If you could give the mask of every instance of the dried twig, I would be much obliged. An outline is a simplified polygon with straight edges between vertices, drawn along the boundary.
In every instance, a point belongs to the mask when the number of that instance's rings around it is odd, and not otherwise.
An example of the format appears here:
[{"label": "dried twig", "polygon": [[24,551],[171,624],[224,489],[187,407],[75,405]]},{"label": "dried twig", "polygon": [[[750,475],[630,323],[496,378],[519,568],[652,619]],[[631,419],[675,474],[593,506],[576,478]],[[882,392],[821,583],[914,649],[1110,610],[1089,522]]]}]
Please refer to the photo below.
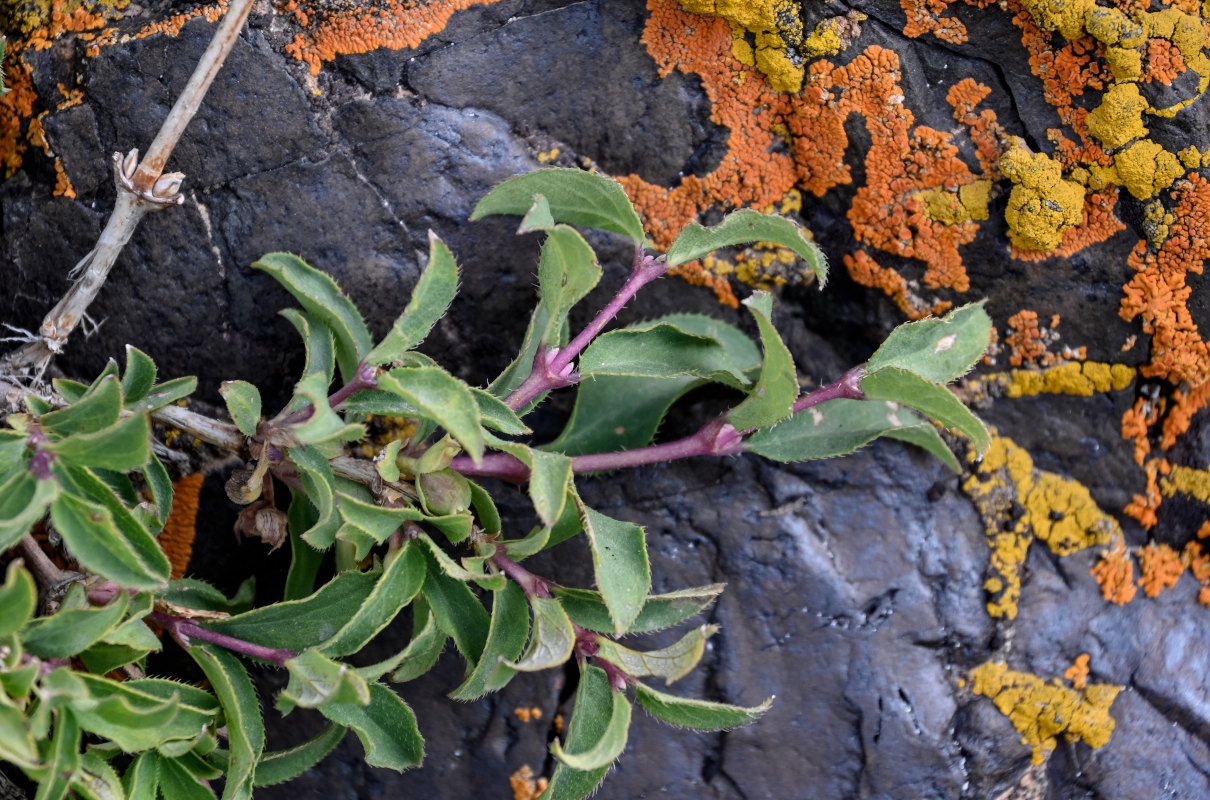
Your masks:
[{"label": "dried twig", "polygon": [[119,253],[133,233],[143,215],[150,211],[177,205],[184,201],[179,191],[184,174],[161,172],[185,128],[198,109],[211,83],[231,49],[250,11],[254,0],[232,0],[229,8],[181,95],[177,100],[141,163],[136,148],[123,157],[118,152],[113,155],[117,196],[114,210],[95,246],[73,269],[69,275],[79,277],[63,298],[45,317],[36,337],[23,347],[0,360],[0,391],[9,396],[16,378],[23,375],[39,381],[54,354],[61,352],[69,336],[85,317],[86,310],[98,294]]}]

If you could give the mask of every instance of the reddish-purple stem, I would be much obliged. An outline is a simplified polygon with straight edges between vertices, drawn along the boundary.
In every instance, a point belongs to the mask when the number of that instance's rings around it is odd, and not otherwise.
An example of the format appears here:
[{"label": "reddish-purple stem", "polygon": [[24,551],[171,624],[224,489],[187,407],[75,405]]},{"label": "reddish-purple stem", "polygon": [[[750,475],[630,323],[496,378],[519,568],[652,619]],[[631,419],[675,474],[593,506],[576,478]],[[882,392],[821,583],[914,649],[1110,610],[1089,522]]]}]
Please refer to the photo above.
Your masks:
[{"label": "reddish-purple stem", "polygon": [[[328,402],[330,407],[335,410],[340,408],[352,395],[361,390],[377,388],[378,384],[376,379],[377,367],[363,363],[359,364],[352,379],[329,397]],[[278,421],[277,425],[283,426],[300,424],[310,419],[314,414],[314,408],[311,404],[294,412]]]},{"label": "reddish-purple stem", "polygon": [[636,247],[631,275],[617,293],[587,326],[564,348],[547,353],[540,347],[529,376],[504,402],[516,412],[544,392],[574,383],[578,380],[570,371],[574,360],[635,295],[640,289],[660,276],[668,269],[667,264],[645,254],[642,247]]},{"label": "reddish-purple stem", "polygon": [[507,576],[519,585],[528,597],[551,598],[550,583],[526,569],[506,555],[502,548],[498,548],[491,560]]},{"label": "reddish-purple stem", "polygon": [[860,387],[860,382],[866,375],[864,365],[850,369],[835,382],[822,387],[798,398],[792,408],[792,413],[797,413],[811,407],[830,400],[842,398],[861,400],[866,398]]},{"label": "reddish-purple stem", "polygon": [[286,661],[298,655],[292,651],[262,646],[233,637],[205,629],[190,620],[161,612],[152,612],[149,618],[168,629],[175,640],[184,647],[188,647],[192,639],[217,645],[236,653],[270,662],[283,667]]}]

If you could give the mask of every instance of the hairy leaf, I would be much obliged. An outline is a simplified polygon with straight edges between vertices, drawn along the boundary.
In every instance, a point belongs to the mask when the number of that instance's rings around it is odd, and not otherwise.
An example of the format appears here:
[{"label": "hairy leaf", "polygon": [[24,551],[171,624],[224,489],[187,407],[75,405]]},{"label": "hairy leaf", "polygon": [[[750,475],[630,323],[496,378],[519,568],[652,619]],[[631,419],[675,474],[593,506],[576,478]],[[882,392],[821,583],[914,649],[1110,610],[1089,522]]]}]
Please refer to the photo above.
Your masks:
[{"label": "hairy leaf", "polygon": [[714,338],[686,331],[666,321],[609,332],[600,336],[585,350],[578,367],[582,375],[604,375],[654,378],[693,377],[725,384],[743,390],[751,385],[741,369],[732,362],[726,346]]},{"label": "hairy leaf", "polygon": [[102,430],[89,433],[78,433],[46,445],[45,449],[67,459],[95,468],[124,472],[139,469],[151,459],[150,440],[150,422],[147,414],[136,414]]},{"label": "hairy leaf", "polygon": [[445,428],[463,447],[476,463],[482,458],[484,446],[483,434],[479,424],[479,411],[474,396],[466,385],[438,368],[429,367],[396,368],[378,378],[380,388],[397,395],[416,407],[426,416]]},{"label": "hairy leaf", "polygon": [[[591,666],[581,667],[580,679],[563,749],[575,753],[591,750],[604,736],[611,720],[614,700],[609,680],[603,669]],[[560,762],[556,767],[546,790],[540,795],[539,800],[580,800],[596,790],[610,766],[606,765],[587,771],[576,770]]]},{"label": "hairy leaf", "polygon": [[197,378],[192,376],[173,379],[156,385],[143,397],[129,406],[128,410],[134,413],[147,412],[153,411],[187,397],[195,392],[197,388]]},{"label": "hairy leaf", "polygon": [[288,749],[265,754],[256,766],[254,785],[259,787],[279,784],[293,779],[317,764],[331,752],[342,740],[348,729],[341,725],[330,723],[318,734],[304,743]]},{"label": "hairy leaf", "polygon": [[118,511],[81,498],[73,494],[63,494],[51,504],[51,519],[68,549],[79,563],[90,571],[130,588],[145,590],[155,589],[166,583],[170,577],[171,565],[150,534],[118,503]]},{"label": "hairy leaf", "polygon": [[534,202],[534,195],[542,194],[547,200],[552,221],[612,231],[630,237],[638,247],[643,244],[644,236],[642,223],[620,184],[610,178],[575,169],[545,169],[508,179],[497,186],[478,202],[471,216],[472,221],[491,215],[506,214],[522,216],[528,213]]},{"label": "hairy leaf", "polygon": [[259,391],[253,384],[240,380],[221,382],[219,390],[223,397],[232,420],[238,429],[246,436],[256,435],[257,425],[262,415],[262,403]]},{"label": "hairy leaf", "polygon": [[989,445],[990,439],[986,426],[946,388],[905,369],[887,367],[866,375],[861,382],[860,389],[871,400],[893,400],[914,409],[936,420],[946,427],[957,430],[970,439],[979,453],[983,453]]},{"label": "hairy leaf", "polygon": [[[447,641],[447,636],[437,623],[435,616],[427,610],[427,602],[423,613],[418,602],[414,607],[416,619],[413,625],[413,633],[412,638],[406,648],[398,654],[396,663],[386,666],[382,674],[393,669],[390,681],[400,683],[410,681],[428,672],[436,663]],[[367,675],[367,680],[372,679]]]},{"label": "hairy leaf", "polygon": [[940,384],[945,384],[965,374],[983,354],[989,345],[992,330],[991,322],[981,302],[956,308],[941,319],[930,318],[901,325],[890,334],[867,363],[867,372],[872,373],[888,367],[896,367],[913,372],[925,379]]},{"label": "hairy leaf", "polygon": [[791,355],[772,324],[772,296],[766,292],[757,292],[744,302],[756,319],[760,332],[764,358],[759,379],[747,398],[729,414],[728,421],[739,431],[767,427],[789,416],[798,393],[797,375]]},{"label": "hairy leaf", "polygon": [[14,560],[9,563],[6,571],[5,582],[0,588],[0,638],[6,637],[16,632],[29,621],[37,607],[37,590],[34,578],[22,564]]},{"label": "hairy leaf", "polygon": [[453,639],[458,650],[468,662],[469,668],[474,668],[484,650],[490,625],[490,616],[466,584],[447,575],[431,553],[426,550],[427,573],[422,590],[441,630]]},{"label": "hairy leaf", "polygon": [[302,534],[302,538],[310,545],[320,550],[326,549],[333,544],[341,523],[341,519],[335,508],[335,479],[329,461],[314,448],[298,447],[287,449],[287,456],[296,466],[306,496],[317,512],[314,524]]},{"label": "hairy leaf", "polygon": [[369,332],[361,315],[352,302],[344,295],[331,277],[309,265],[299,257],[288,253],[270,253],[254,263],[251,267],[267,272],[294,296],[307,312],[313,315],[332,331],[335,339],[337,360],[343,379],[348,382],[353,379],[360,361],[371,350],[372,342]]},{"label": "hairy leaf", "polygon": [[516,583],[509,581],[503,590],[493,593],[493,606],[490,627],[484,650],[474,669],[462,684],[448,695],[454,699],[468,701],[477,699],[490,692],[502,688],[515,672],[497,669],[502,661],[512,661],[516,659],[524,646],[529,630],[529,614],[524,593]]},{"label": "hairy leaf", "polygon": [[186,649],[201,667],[219,700],[225,717],[230,749],[230,760],[222,800],[250,800],[256,764],[263,750],[265,734],[259,703],[253,686],[245,669],[233,654],[221,648],[210,645],[195,645]]},{"label": "hairy leaf", "polygon": [[65,436],[82,433],[95,433],[111,426],[118,422],[122,409],[122,398],[120,384],[116,377],[110,376],[99,382],[82,398],[71,406],[41,415],[39,422],[43,429],[57,436]]},{"label": "hairy leaf", "polygon": [[458,269],[450,250],[431,230],[429,234],[430,248],[429,261],[412,293],[411,299],[382,342],[370,352],[366,359],[368,363],[376,365],[391,362],[423,341],[437,321],[444,315],[456,295],[458,280]]},{"label": "hairy leaf", "polygon": [[425,577],[425,561],[416,544],[408,542],[403,548],[388,555],[381,576],[359,608],[332,637],[319,646],[319,651],[331,658],[357,653],[376,635],[392,621],[397,615],[419,592]]},{"label": "hairy leaf", "polygon": [[529,467],[528,491],[535,510],[545,525],[552,526],[559,520],[564,508],[572,479],[572,468],[571,459],[565,455],[537,450],[521,444],[507,442],[493,438],[491,442],[492,446],[517,458]]},{"label": "hairy leaf", "polygon": [[773,701],[772,696],[757,707],[743,707],[694,699],[681,698],[661,692],[639,683],[636,688],[638,702],[652,715],[673,725],[707,731],[727,729],[748,724],[765,713]]},{"label": "hairy leaf", "polygon": [[790,249],[806,261],[815,274],[822,289],[827,279],[826,257],[801,226],[785,218],[748,209],[741,209],[727,215],[722,222],[712,228],[705,228],[695,223],[687,225],[667,251],[668,263],[675,266],[697,259],[723,247],[758,242],[771,242]]},{"label": "hairy leaf", "polygon": [[330,720],[353,729],[364,747],[366,762],[372,766],[403,770],[420,765],[423,758],[423,738],[419,732],[413,712],[394,692],[379,683],[369,686],[370,704],[329,703],[320,707],[320,712]]},{"label": "hairy leaf", "polygon": [[186,769],[178,759],[159,757],[158,762],[158,780],[162,797],[171,797],[175,800],[212,800],[214,796],[213,791],[196,776]]},{"label": "hairy leaf", "polygon": [[479,408],[482,424],[487,427],[508,435],[521,435],[533,432],[504,402],[486,390],[470,387],[472,393]]},{"label": "hairy leaf", "polygon": [[702,658],[707,638],[717,631],[717,627],[704,625],[688,633],[677,642],[667,647],[651,651],[638,651],[627,648],[605,637],[598,637],[599,657],[614,664],[633,677],[662,677],[669,685],[688,674]]},{"label": "hairy leaf", "polygon": [[551,744],[551,752],[564,765],[583,772],[587,772],[604,767],[608,767],[622,752],[627,741],[632,709],[630,703],[623,692],[611,692],[610,707],[602,705],[588,709],[588,713],[607,717],[608,721],[600,737],[590,748],[579,750],[564,749],[557,739]]},{"label": "hairy leaf", "polygon": [[939,458],[955,473],[961,473],[962,469],[957,459],[932,425],[927,424],[892,429],[883,434],[888,438],[900,440],[922,448]]},{"label": "hairy leaf", "polygon": [[507,661],[499,670],[498,680],[504,680],[510,670],[533,672],[551,668],[564,663],[571,657],[575,640],[575,634],[570,620],[558,601],[552,598],[530,597],[530,605],[533,615],[533,626],[525,652],[518,661]]},{"label": "hairy leaf", "polygon": [[352,703],[365,706],[370,700],[369,688],[366,682],[350,665],[334,661],[313,649],[309,649],[284,663],[289,675],[289,683],[279,697],[277,706],[285,714],[294,707],[316,708],[326,703]]},{"label": "hairy leaf", "polygon": [[835,399],[805,410],[774,427],[756,432],[745,441],[746,449],[773,460],[787,462],[834,457],[851,453],[878,437],[893,431],[931,425],[907,409],[891,402]]},{"label": "hairy leaf", "polygon": [[268,647],[298,652],[321,644],[335,637],[347,620],[354,618],[371,595],[380,578],[380,574],[375,572],[362,573],[355,570],[341,573],[310,596],[303,599],[279,603],[259,608],[224,619],[205,622],[205,627],[211,630]]},{"label": "hairy leaf", "polygon": [[640,613],[651,586],[651,578],[644,531],[640,526],[627,522],[615,520],[585,506],[581,506],[581,521],[592,551],[594,570],[598,587],[614,623],[614,631],[619,634],[627,632]]},{"label": "hairy leaf", "polygon": [[[675,625],[699,613],[709,606],[723,590],[725,584],[714,584],[708,586],[686,589],[666,594],[648,596],[638,616],[629,628],[628,633],[640,633],[658,631]],[[573,622],[589,630],[613,634],[615,627],[600,593],[588,590],[562,587],[556,587],[552,589]]]},{"label": "hairy leaf", "polygon": [[6,480],[0,483],[0,550],[7,550],[21,540],[45,514],[47,509],[60,495],[60,485],[53,480],[39,481],[26,469],[18,469]]},{"label": "hairy leaf", "polygon": [[143,399],[153,387],[157,373],[155,362],[145,353],[132,345],[126,344],[126,367],[121,380],[121,388],[125,404],[129,405]]},{"label": "hairy leaf", "polygon": [[21,637],[24,647],[33,654],[42,658],[67,658],[76,655],[99,640],[122,621],[129,604],[129,595],[120,592],[109,604],[96,608],[62,609],[50,616],[36,618],[27,624],[21,632]]}]

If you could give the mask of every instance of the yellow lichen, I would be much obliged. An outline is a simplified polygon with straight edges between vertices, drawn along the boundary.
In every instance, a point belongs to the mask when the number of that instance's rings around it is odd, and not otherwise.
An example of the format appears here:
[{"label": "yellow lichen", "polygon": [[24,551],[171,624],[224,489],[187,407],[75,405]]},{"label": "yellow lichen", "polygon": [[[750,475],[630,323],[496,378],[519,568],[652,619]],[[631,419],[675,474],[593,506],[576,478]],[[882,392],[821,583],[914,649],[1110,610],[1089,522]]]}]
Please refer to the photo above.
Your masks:
[{"label": "yellow lichen", "polygon": [[924,212],[929,219],[945,225],[952,225],[973,220],[985,220],[989,218],[988,210],[992,181],[988,180],[976,180],[960,186],[956,192],[939,189],[924,190],[916,193],[912,197],[924,205]]},{"label": "yellow lichen", "polygon": [[987,662],[971,672],[972,690],[975,694],[991,698],[996,707],[1022,736],[1022,742],[1033,749],[1033,764],[1041,764],[1056,746],[1058,736],[1063,735],[1068,742],[1083,741],[1094,749],[1107,744],[1115,728],[1115,722],[1110,713],[1112,703],[1123,687],[1107,684],[1090,684],[1080,690],[1069,688],[1056,678],[1049,682],[1033,674],[1011,671],[1002,663]]},{"label": "yellow lichen", "polygon": [[1134,380],[1136,370],[1124,364],[1110,364],[1099,362],[1071,362],[1040,372],[1028,370],[1014,370],[1009,374],[1006,395],[1011,398],[1041,394],[1059,394],[1085,396],[1123,389]]},{"label": "yellow lichen", "polygon": [[1028,452],[1005,437],[993,435],[990,446],[978,463],[972,450],[970,456],[974,470],[962,486],[982,516],[989,545],[992,549],[985,588],[992,596],[986,607],[992,617],[1015,618],[1021,590],[1020,570],[1033,539],[1040,539],[1056,554],[1064,556],[1088,547],[1108,543],[1113,537],[1121,535],[1118,522],[1098,508],[1086,487],[1074,480],[1036,469]]},{"label": "yellow lichen", "polygon": [[1110,88],[1103,97],[1101,104],[1087,115],[1087,124],[1090,132],[1108,149],[1116,149],[1135,139],[1145,137],[1148,131],[1143,121],[1143,115],[1148,107],[1148,102],[1142,96],[1136,82],[1117,84]]},{"label": "yellow lichen", "polygon": [[1031,153],[1020,138],[1014,138],[1011,149],[998,160],[999,170],[1014,184],[1005,214],[1009,227],[1009,236],[1014,246],[1026,250],[1051,250],[1061,245],[1063,232],[1080,224],[1083,219],[1084,187],[1074,181],[1063,179],[1061,166],[1056,160],[1042,153]]},{"label": "yellow lichen", "polygon": [[1169,474],[1160,479],[1160,489],[1164,496],[1170,497],[1178,493],[1183,494],[1199,501],[1204,504],[1210,505],[1210,467],[1200,470],[1179,465],[1173,465]]}]

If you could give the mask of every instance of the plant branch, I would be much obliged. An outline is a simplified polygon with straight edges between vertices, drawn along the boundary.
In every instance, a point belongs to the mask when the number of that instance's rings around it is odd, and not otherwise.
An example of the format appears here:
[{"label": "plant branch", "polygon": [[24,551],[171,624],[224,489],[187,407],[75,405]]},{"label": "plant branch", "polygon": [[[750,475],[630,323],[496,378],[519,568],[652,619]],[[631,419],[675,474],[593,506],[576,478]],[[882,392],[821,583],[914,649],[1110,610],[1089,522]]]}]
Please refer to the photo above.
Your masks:
[{"label": "plant branch", "polygon": [[94,248],[79,261],[69,274],[81,276],[44,319],[36,337],[20,349],[0,360],[0,374],[27,374],[39,381],[51,358],[62,350],[72,332],[86,319],[87,309],[96,298],[119,254],[146,212],[180,204],[184,199],[178,192],[184,175],[178,173],[162,174],[163,167],[185,128],[198,109],[210,85],[234,43],[253,4],[253,0],[232,0],[230,7],[182,93],[159,130],[142,163],[138,163],[137,148],[123,157],[117,152],[113,156],[117,196],[114,209]]},{"label": "plant branch", "polygon": [[154,421],[170,426],[209,444],[231,452],[238,452],[245,447],[246,438],[234,425],[218,421],[176,405],[168,405],[151,412],[151,417]]},{"label": "plant branch", "polygon": [[641,246],[636,248],[631,275],[617,293],[587,326],[564,348],[547,350],[540,346],[530,374],[526,379],[504,402],[515,411],[524,407],[536,397],[546,391],[575,383],[579,378],[572,373],[574,359],[581,353],[639,290],[666,272],[668,268],[667,263],[645,254]]},{"label": "plant branch", "polygon": [[552,597],[550,589],[551,583],[526,569],[506,555],[503,548],[498,546],[496,551],[490,560],[506,575],[520,586],[528,597],[548,598]]},{"label": "plant branch", "polygon": [[842,398],[861,400],[866,398],[860,387],[860,382],[865,376],[865,369],[863,365],[849,370],[838,380],[802,396],[797,399],[792,408],[792,413],[797,413],[811,407],[830,400]]},{"label": "plant branch", "polygon": [[192,639],[217,645],[233,652],[273,663],[279,666],[284,666],[286,661],[297,656],[293,651],[267,647],[203,628],[190,620],[160,611],[153,611],[148,617],[165,628],[182,647],[189,647]]},{"label": "plant branch", "polygon": [[18,550],[39,583],[47,593],[52,592],[60,587],[81,577],[80,573],[62,570],[47,556],[38,543],[31,535],[27,535],[19,541],[17,546]]},{"label": "plant branch", "polygon": [[[378,372],[377,367],[363,363],[359,364],[352,379],[328,398],[329,406],[334,410],[338,410],[353,394],[364,389],[376,389],[378,385],[376,378]],[[282,426],[300,424],[310,419],[314,414],[314,406],[310,404],[273,423],[277,426]]]}]

